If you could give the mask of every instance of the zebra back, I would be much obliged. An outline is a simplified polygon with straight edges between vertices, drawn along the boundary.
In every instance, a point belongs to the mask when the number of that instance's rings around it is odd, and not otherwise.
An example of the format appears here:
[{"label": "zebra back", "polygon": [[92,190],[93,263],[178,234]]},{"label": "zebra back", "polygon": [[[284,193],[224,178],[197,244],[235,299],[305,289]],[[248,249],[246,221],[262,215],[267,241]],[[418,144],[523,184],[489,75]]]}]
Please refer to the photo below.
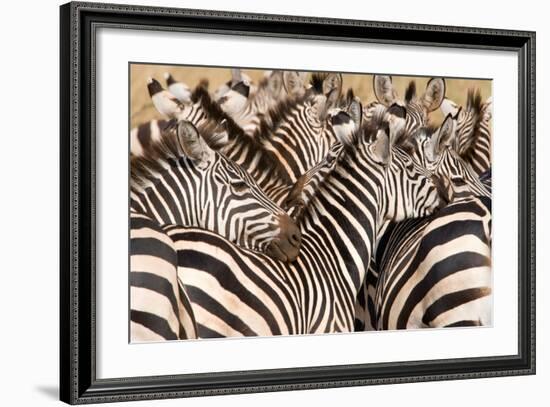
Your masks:
[{"label": "zebra back", "polygon": [[130,337],[132,342],[184,339],[197,338],[197,326],[189,298],[177,276],[177,256],[174,243],[163,228],[154,220],[143,214],[132,211],[130,220]]},{"label": "zebra back", "polygon": [[376,329],[402,329],[409,328],[484,325],[491,325],[491,283],[490,212],[480,199],[471,195],[457,200],[430,217],[418,222],[406,221],[396,225],[392,231],[391,246],[379,247],[382,252],[374,302]]}]

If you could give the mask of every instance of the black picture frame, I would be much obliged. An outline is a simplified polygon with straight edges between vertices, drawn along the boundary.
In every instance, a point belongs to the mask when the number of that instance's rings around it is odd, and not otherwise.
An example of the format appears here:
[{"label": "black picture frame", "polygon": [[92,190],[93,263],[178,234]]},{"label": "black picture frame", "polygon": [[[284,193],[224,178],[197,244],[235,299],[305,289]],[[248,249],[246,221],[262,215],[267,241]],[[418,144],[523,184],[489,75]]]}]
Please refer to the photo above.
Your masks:
[{"label": "black picture frame", "polygon": [[[289,16],[73,2],[60,6],[60,176],[61,188],[60,203],[60,399],[73,404],[305,389],[531,374],[535,374],[535,32],[520,31]],[[95,186],[95,29],[106,26],[137,30],[163,30],[255,36],[385,43],[392,44],[514,51],[519,55],[519,126],[518,130],[519,162],[519,224],[518,246],[519,352],[514,355],[438,360],[316,367],[161,376],[103,379],[96,378],[95,305]]]}]

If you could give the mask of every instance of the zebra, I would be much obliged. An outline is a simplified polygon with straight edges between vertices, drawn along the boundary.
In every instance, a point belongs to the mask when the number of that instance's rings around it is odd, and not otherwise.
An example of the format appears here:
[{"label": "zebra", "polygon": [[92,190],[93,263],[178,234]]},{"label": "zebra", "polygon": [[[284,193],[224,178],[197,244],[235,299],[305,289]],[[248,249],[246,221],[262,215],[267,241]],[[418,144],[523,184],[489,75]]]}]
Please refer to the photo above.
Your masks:
[{"label": "zebra", "polygon": [[386,128],[358,131],[351,145],[345,146],[336,166],[306,209],[301,219],[302,241],[300,253],[295,262],[287,263],[275,261],[261,253],[237,246],[215,233],[195,228],[175,227],[167,231],[174,242],[178,253],[178,274],[192,303],[200,338],[243,335],[285,335],[289,334],[352,331],[353,327],[355,298],[364,278],[376,236],[377,224],[387,218],[399,220],[411,216],[422,216],[432,213],[441,204],[438,192],[429,174],[413,162],[410,157],[392,144]]},{"label": "zebra", "polygon": [[[441,211],[428,218],[406,220],[396,225],[385,222],[380,228],[381,242],[378,246],[355,305],[355,320],[356,330],[401,328],[429,326],[490,324],[490,273],[490,192],[450,146],[455,144],[452,139],[455,135],[452,117],[450,113],[439,128],[420,128],[411,140],[406,137],[396,137],[396,142],[416,160],[421,162],[437,176],[450,181],[447,185],[451,189],[446,198],[452,202]],[[325,160],[302,176],[294,189],[290,192],[287,210],[296,220],[300,218],[326,178],[334,169],[342,152],[341,146],[335,145]],[[417,305],[428,300],[419,295],[425,282],[421,277],[437,279],[444,271],[461,273],[462,280],[454,287],[433,288],[431,293],[440,295],[436,305],[428,304],[433,307]],[[424,262],[425,249],[439,245],[448,248],[438,259],[450,259],[443,272],[433,257]],[[449,310],[454,306],[462,306],[462,315],[477,315],[466,320],[457,319],[461,314]],[[412,310],[404,306],[412,303],[417,307],[415,315],[406,313]],[[389,315],[402,310],[401,320],[391,319]],[[445,317],[431,318],[437,308]],[[417,279],[416,291],[407,291]],[[427,314],[422,320],[417,317],[423,310]],[[391,291],[396,283],[399,290]],[[393,121],[386,116],[387,123]]]},{"label": "zebra", "polygon": [[429,127],[421,127],[411,136],[403,134],[399,137],[398,144],[402,146],[405,150],[427,169],[440,178],[446,178],[451,181],[457,179],[467,183],[473,194],[490,198],[490,191],[484,183],[480,181],[478,175],[467,161],[462,158],[458,151],[458,140],[453,116],[449,113],[439,128]]},{"label": "zebra", "polygon": [[[264,150],[274,155],[276,159],[285,169],[291,184],[295,183],[299,176],[323,159],[331,145],[337,141],[330,115],[339,104],[342,88],[342,75],[333,73],[325,74],[314,73],[311,78],[310,86],[305,92],[297,72],[290,72],[285,78],[285,87],[288,93],[295,96],[287,100],[283,100],[262,119],[260,126],[254,136],[261,144]],[[258,178],[261,186],[268,174],[263,174]]]},{"label": "zebra", "polygon": [[181,283],[177,277],[177,254],[173,242],[159,223],[145,215],[132,210],[130,215],[130,342],[138,342],[197,338],[197,326],[189,299]]},{"label": "zebra", "polygon": [[161,139],[148,150],[145,156],[131,158],[131,208],[152,218],[162,225],[172,224],[202,227],[222,234],[230,240],[243,246],[264,252],[282,261],[293,261],[298,254],[300,243],[300,230],[284,211],[269,199],[246,171],[207,144],[205,138],[209,139],[211,144],[224,144],[227,139],[227,132],[219,123],[206,122],[198,129],[190,121],[179,121],[176,130],[163,133]]},{"label": "zebra", "polygon": [[479,90],[468,89],[467,100],[465,109],[463,109],[455,103],[447,99],[441,104],[441,109],[444,114],[450,113],[456,116],[457,138],[458,145],[457,150],[461,157],[470,164],[475,173],[479,176],[490,169],[491,157],[491,127],[490,123],[492,116],[492,98],[487,99],[483,104]]},{"label": "zebra", "polygon": [[397,225],[394,236],[391,232],[388,240],[392,245],[383,250],[379,266],[379,273],[374,302],[377,329],[398,329],[428,327],[447,327],[491,325],[491,268],[490,225],[491,213],[479,198],[472,195],[468,197],[460,197],[442,209],[432,217],[424,219],[420,224],[416,223],[409,230],[404,230],[404,226],[410,226],[407,221]]},{"label": "zebra", "polygon": [[418,220],[407,220],[396,225],[388,225],[377,249],[376,259],[356,304],[356,328],[396,329],[430,327],[487,325],[491,323],[491,218],[490,189],[480,181],[469,165],[463,161],[453,147],[457,145],[452,116],[449,114],[438,130],[428,138],[424,129],[419,130],[420,136],[412,139],[416,141],[415,149],[416,155],[425,156],[425,162],[431,171],[448,179],[455,190],[450,203],[433,216]]}]

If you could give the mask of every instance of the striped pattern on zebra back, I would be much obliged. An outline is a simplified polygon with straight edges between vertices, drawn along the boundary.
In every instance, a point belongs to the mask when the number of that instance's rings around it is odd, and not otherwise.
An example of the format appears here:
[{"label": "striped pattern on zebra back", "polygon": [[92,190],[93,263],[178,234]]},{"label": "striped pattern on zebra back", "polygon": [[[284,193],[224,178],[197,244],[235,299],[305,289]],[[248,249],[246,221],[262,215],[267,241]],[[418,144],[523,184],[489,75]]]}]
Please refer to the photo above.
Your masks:
[{"label": "striped pattern on zebra back", "polygon": [[191,122],[179,121],[176,131],[164,132],[160,141],[147,151],[147,155],[131,160],[131,208],[147,215],[161,224],[173,224],[202,227],[214,231],[243,246],[262,251],[281,260],[293,260],[297,255],[300,244],[300,231],[284,211],[269,199],[249,174],[231,160],[209,147],[204,138],[209,139],[211,144],[222,143],[226,140],[227,134],[223,126],[213,122],[201,126],[199,131]]},{"label": "striped pattern on zebra back", "polygon": [[[180,227],[168,231],[178,250],[178,274],[192,302],[200,337],[247,335],[270,335],[351,331],[353,327],[355,298],[362,283],[376,237],[377,224],[388,218],[399,219],[431,213],[440,204],[436,188],[425,171],[412,163],[409,157],[398,149],[393,148],[385,130],[358,134],[352,145],[345,149],[337,167],[331,172],[306,210],[302,220],[302,247],[296,262],[286,263],[274,261],[260,253],[252,252],[232,244],[218,235],[207,231]],[[423,207],[415,206],[422,201]]]},{"label": "striped pattern on zebra back", "polygon": [[428,125],[428,114],[439,108],[444,99],[446,90],[445,82],[443,78],[431,78],[426,85],[426,89],[422,96],[418,97],[416,92],[416,81],[411,81],[406,90],[404,100],[399,100],[397,91],[394,89],[391,76],[385,75],[374,75],[373,80],[373,88],[378,104],[374,103],[369,104],[364,112],[364,118],[367,122],[373,119],[379,120],[385,109],[397,104],[406,108],[406,115],[399,128],[399,133],[403,133],[408,135],[412,134],[421,127]]},{"label": "striped pattern on zebra back", "polygon": [[169,340],[197,338],[197,328],[190,301],[177,276],[177,254],[173,242],[162,227],[154,220],[143,214],[131,211],[130,224],[130,342]]},{"label": "striped pattern on zebra back", "polygon": [[374,300],[373,299],[376,329],[404,329],[428,327],[447,327],[488,325],[492,324],[491,301],[492,286],[491,267],[490,226],[491,213],[481,200],[468,192],[467,196],[462,196],[432,216],[416,222],[407,221],[397,224],[389,233],[388,246],[379,248],[381,252],[378,278]]}]

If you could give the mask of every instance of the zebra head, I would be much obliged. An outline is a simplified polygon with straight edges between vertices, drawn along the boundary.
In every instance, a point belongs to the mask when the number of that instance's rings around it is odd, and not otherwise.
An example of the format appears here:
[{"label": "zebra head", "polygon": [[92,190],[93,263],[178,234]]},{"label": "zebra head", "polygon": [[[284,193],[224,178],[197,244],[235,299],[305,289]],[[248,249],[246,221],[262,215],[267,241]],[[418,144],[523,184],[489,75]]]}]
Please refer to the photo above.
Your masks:
[{"label": "zebra head", "polygon": [[392,77],[385,75],[374,75],[373,82],[374,93],[379,103],[388,108],[395,104],[403,106],[406,110],[405,122],[401,131],[407,134],[412,134],[419,128],[428,124],[428,114],[439,108],[445,98],[446,86],[443,78],[432,78],[428,81],[424,94],[419,98],[416,92],[416,81],[411,81],[406,90],[404,100],[399,100],[392,83]]},{"label": "zebra head", "polygon": [[200,227],[213,231],[242,246],[263,252],[276,259],[284,261],[292,261],[297,257],[301,242],[300,230],[284,211],[271,201],[245,170],[209,146],[223,144],[228,135],[220,124],[206,123],[198,129],[189,121],[178,121],[176,131],[166,132],[148,155],[132,161],[132,206],[154,218],[161,224],[169,224]]},{"label": "zebra head", "polygon": [[[402,138],[402,142],[403,148],[416,158],[429,171],[445,183],[453,185],[460,185],[467,184],[471,191],[474,195],[490,197],[490,193],[487,188],[479,179],[476,173],[472,170],[471,166],[462,159],[458,152],[459,146],[457,135],[455,120],[450,112],[439,128],[427,127],[422,127],[415,132],[412,136]],[[449,195],[448,200],[453,197]]]},{"label": "zebra head", "polygon": [[412,157],[394,143],[395,137],[391,135],[389,122],[383,122],[381,126],[377,129],[368,146],[371,160],[383,167],[383,183],[384,187],[382,191],[384,198],[380,206],[381,211],[380,216],[382,222],[389,221],[400,221],[405,219],[426,216],[431,214],[441,207],[444,203],[442,196],[445,191],[439,180],[435,177]]},{"label": "zebra head", "polygon": [[468,89],[466,106],[464,109],[460,106],[452,101],[446,98],[441,106],[441,110],[445,117],[450,114],[452,115],[455,121],[457,147],[457,151],[461,154],[466,150],[467,150],[473,141],[476,126],[482,114],[483,107],[481,97],[479,90],[475,91],[472,89]]}]

